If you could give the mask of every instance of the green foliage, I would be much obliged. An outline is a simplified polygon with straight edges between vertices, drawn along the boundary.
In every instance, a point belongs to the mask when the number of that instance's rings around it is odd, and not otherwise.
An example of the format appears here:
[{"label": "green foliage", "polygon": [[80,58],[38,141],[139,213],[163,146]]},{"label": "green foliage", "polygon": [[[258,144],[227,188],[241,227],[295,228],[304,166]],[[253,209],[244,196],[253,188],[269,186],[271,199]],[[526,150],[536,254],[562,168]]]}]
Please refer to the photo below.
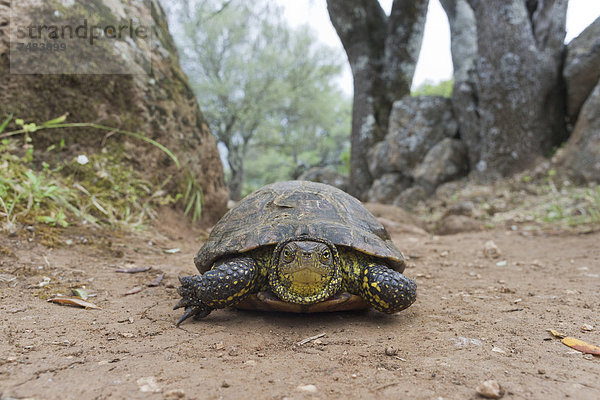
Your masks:
[{"label": "green foliage", "polygon": [[[141,177],[138,172],[126,164],[119,152],[104,152],[60,163],[52,168],[43,161],[41,170],[35,168],[34,150],[30,134],[45,129],[90,127],[127,135],[147,142],[161,149],[179,166],[179,162],[173,153],[160,144],[138,133],[121,130],[90,123],[64,123],[67,114],[41,124],[27,123],[21,119],[15,119],[14,124],[20,129],[4,132],[13,118],[9,116],[0,126],[0,171],[0,215],[3,229],[11,231],[18,220],[29,223],[34,221],[65,227],[74,222],[85,222],[97,225],[133,228],[143,226],[147,220],[154,217],[156,206],[174,203],[183,198],[187,214],[191,213],[192,220],[200,219],[202,213],[203,197],[202,190],[192,175],[186,173],[187,189],[185,196],[178,194],[173,197],[161,189],[167,184],[168,180],[157,188]],[[50,145],[45,153],[59,151],[65,146],[62,141],[57,145]],[[22,145],[10,138],[18,135],[23,135]]]},{"label": "green foliage", "polygon": [[[214,134],[227,150],[226,161],[233,198],[241,190],[244,177],[251,182],[246,188],[263,184],[273,179],[288,179],[307,166],[318,165],[325,163],[341,164],[340,155],[348,145],[350,126],[349,102],[333,84],[341,69],[339,60],[344,58],[330,48],[317,44],[317,40],[307,28],[291,29],[284,21],[281,9],[266,1],[246,2],[239,0],[222,1],[214,0],[176,0],[170,9],[173,34],[180,51],[182,66],[189,77],[201,107]],[[319,146],[315,141],[327,141]]]},{"label": "green foliage", "polygon": [[150,218],[154,217],[154,207],[176,201],[159,189],[153,191],[151,184],[140,177],[138,173],[130,167],[126,167],[118,155],[106,154],[91,155],[83,165],[77,160],[67,161],[52,169],[44,163],[41,171],[35,170],[26,156],[19,156],[19,142],[5,138],[0,146],[0,215],[3,219],[2,224],[4,230],[12,230],[16,222],[30,223],[36,221],[56,226],[66,227],[73,223],[85,222],[97,225],[126,228],[134,228],[142,226]]},{"label": "green foliage", "polygon": [[448,97],[448,98],[452,96],[453,87],[454,83],[454,78],[446,81],[441,81],[436,84],[428,82],[426,82],[420,85],[411,92],[411,96],[439,96]]},{"label": "green foliage", "polygon": [[559,190],[556,185],[555,181],[557,176],[557,171],[553,169],[549,169],[546,175],[546,184],[542,188],[548,198],[543,208],[538,213],[539,218],[546,222],[557,223],[562,223],[572,227],[584,225],[596,225],[600,223],[600,185],[589,187],[573,187],[569,185],[565,186]]},{"label": "green foliage", "polygon": [[183,197],[184,204],[187,204],[183,215],[189,215],[191,212],[192,220],[194,221],[199,220],[202,215],[202,209],[204,201],[203,191],[193,173],[189,172],[186,175],[186,191]]}]

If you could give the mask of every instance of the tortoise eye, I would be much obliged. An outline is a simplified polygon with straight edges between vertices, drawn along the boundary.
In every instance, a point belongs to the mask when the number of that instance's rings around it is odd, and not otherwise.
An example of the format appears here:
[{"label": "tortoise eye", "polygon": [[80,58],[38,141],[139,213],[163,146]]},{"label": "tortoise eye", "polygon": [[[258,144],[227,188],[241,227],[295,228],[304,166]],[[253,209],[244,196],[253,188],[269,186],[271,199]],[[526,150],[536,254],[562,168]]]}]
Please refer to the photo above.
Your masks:
[{"label": "tortoise eye", "polygon": [[331,254],[330,250],[326,249],[321,254],[321,258],[323,261],[327,261],[331,258]]},{"label": "tortoise eye", "polygon": [[291,261],[294,257],[294,252],[291,250],[287,248],[286,247],[283,251],[283,256],[286,261]]}]

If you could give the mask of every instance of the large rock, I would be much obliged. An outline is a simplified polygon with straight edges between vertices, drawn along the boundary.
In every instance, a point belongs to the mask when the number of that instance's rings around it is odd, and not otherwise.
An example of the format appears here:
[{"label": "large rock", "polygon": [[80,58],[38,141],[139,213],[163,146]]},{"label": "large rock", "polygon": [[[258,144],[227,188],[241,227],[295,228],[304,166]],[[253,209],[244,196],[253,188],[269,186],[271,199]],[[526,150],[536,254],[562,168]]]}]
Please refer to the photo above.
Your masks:
[{"label": "large rock", "polygon": [[388,173],[375,180],[367,195],[367,202],[387,204],[391,204],[400,193],[412,185],[412,180],[402,174],[396,173]]},{"label": "large rock", "polygon": [[377,178],[386,173],[394,172],[410,176],[413,169],[433,146],[444,138],[453,137],[457,134],[457,124],[453,116],[451,100],[447,98],[435,96],[420,96],[418,97],[406,97],[395,102],[390,116],[389,129],[385,139],[369,151],[369,168],[372,175]]},{"label": "large rock", "polygon": [[559,166],[563,168],[565,173],[573,179],[580,183],[596,182],[600,183],[600,80],[592,92],[588,97],[581,110],[572,134],[565,147],[558,152],[555,158]]},{"label": "large rock", "polygon": [[308,170],[299,176],[298,180],[303,180],[327,184],[338,188],[344,191],[348,191],[348,177],[341,174],[335,171],[330,168],[324,167],[313,167]]},{"label": "large rock", "polygon": [[427,194],[433,193],[437,187],[443,183],[453,180],[465,175],[468,171],[468,165],[467,148],[463,142],[457,139],[445,138],[434,146],[426,155],[424,159],[416,168],[413,175],[416,183],[424,188]]},{"label": "large rock", "polygon": [[393,205],[407,210],[412,210],[420,202],[426,200],[426,192],[421,186],[415,185],[405,190],[394,200]]},{"label": "large rock", "polygon": [[[27,121],[42,122],[69,112],[68,122],[93,122],[138,132],[158,141],[176,154],[182,164],[179,170],[171,159],[155,147],[123,135],[113,135],[106,140],[106,132],[93,129],[71,129],[36,132],[33,136],[35,149],[43,149],[62,140],[67,144],[62,157],[70,156],[68,151],[97,152],[105,145],[111,147],[110,151],[124,151],[135,166],[157,184],[171,177],[165,189],[173,193],[185,191],[186,175],[197,181],[204,194],[203,221],[213,223],[225,212],[228,195],[216,143],[200,111],[187,78],[180,68],[177,51],[168,30],[165,13],[157,0],[101,0],[85,2],[50,0],[21,0],[13,3],[15,14],[10,22],[15,28],[42,22],[42,17],[56,20],[58,24],[79,25],[86,17],[90,24],[102,22],[119,26],[135,21],[150,21],[152,41],[136,37],[118,41],[99,41],[90,46],[83,42],[68,41],[68,51],[46,54],[36,63],[19,64],[13,57],[13,74],[9,73],[9,32],[10,0],[0,0],[0,119],[12,114]],[[47,68],[39,72],[55,72],[62,67],[63,75],[18,75],[36,67]],[[92,73],[109,73],[113,75],[101,75]],[[14,39],[12,51],[16,49]]]},{"label": "large rock", "polygon": [[578,36],[569,43],[567,47],[567,55],[564,68],[563,73],[567,88],[567,111],[570,122],[575,124],[580,111],[584,103],[596,85],[600,77],[600,16]]}]

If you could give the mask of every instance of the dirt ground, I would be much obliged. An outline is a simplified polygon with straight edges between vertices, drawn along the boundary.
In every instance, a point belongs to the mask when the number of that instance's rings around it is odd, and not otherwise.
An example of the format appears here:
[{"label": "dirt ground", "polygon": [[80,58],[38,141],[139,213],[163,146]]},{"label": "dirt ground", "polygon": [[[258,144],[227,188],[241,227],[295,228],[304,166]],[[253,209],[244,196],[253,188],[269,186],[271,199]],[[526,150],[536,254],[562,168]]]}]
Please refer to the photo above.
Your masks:
[{"label": "dirt ground", "polygon": [[[410,258],[406,274],[418,280],[418,301],[407,310],[392,316],[373,311],[302,315],[223,310],[215,311],[205,319],[174,326],[182,310],[172,311],[177,301],[177,276],[195,273],[192,260],[205,235],[164,218],[155,230],[135,235],[114,234],[87,229],[69,229],[53,240],[58,245],[50,249],[36,226],[20,230],[15,237],[0,236],[0,399],[137,399],[236,399],[240,398],[287,399],[383,398],[398,399],[476,399],[476,387],[485,380],[496,379],[505,391],[504,399],[600,399],[600,357],[586,356],[567,347],[547,332],[550,327],[599,346],[600,340],[600,233],[575,234],[549,230],[533,234],[515,228],[436,237],[405,225],[393,225],[392,239]],[[69,294],[72,287],[84,287],[100,310],[63,306],[45,301],[56,293]],[[487,258],[482,250],[491,239],[502,253],[498,259]],[[117,273],[118,268],[153,267],[137,274]],[[165,277],[157,287],[146,286],[164,271]],[[163,250],[180,248],[179,252],[168,254]],[[298,343],[312,336],[321,336],[302,344]],[[138,286],[140,292],[124,295]],[[585,323],[593,330],[581,330]]]}]

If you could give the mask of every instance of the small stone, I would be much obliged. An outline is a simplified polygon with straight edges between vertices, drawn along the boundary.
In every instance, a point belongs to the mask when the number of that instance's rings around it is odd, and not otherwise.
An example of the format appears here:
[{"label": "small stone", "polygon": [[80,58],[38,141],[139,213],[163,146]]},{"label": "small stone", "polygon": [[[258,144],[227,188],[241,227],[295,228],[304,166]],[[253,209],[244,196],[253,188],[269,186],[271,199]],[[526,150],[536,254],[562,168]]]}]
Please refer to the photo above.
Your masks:
[{"label": "small stone", "polygon": [[583,357],[586,360],[594,360],[594,355],[590,354],[584,354]]},{"label": "small stone", "polygon": [[538,374],[543,375],[547,372],[543,369],[538,369]]},{"label": "small stone", "polygon": [[398,354],[398,350],[391,346],[387,346],[385,350],[385,354],[388,356],[396,356]]},{"label": "small stone", "polygon": [[216,350],[220,350],[224,349],[224,345],[223,342],[218,342],[213,345],[213,348]]},{"label": "small stone", "polygon": [[484,255],[489,258],[496,259],[494,258],[499,258],[501,254],[500,250],[496,244],[491,240],[490,240],[485,243],[484,248]]},{"label": "small stone", "polygon": [[237,347],[233,347],[229,350],[228,355],[231,356],[237,356],[238,354],[238,352]]},{"label": "small stone", "polygon": [[181,389],[173,389],[164,393],[164,399],[167,400],[176,399],[180,399],[185,397],[185,391]]},{"label": "small stone", "polygon": [[482,397],[490,399],[498,399],[502,397],[504,393],[504,391],[496,380],[488,380],[483,382],[476,388],[476,392]]},{"label": "small stone", "polygon": [[311,384],[307,384],[309,385],[301,385],[296,388],[297,390],[302,391],[308,393],[316,393],[318,390],[316,386]]},{"label": "small stone", "polygon": [[586,332],[590,332],[594,330],[594,326],[587,324],[583,324],[581,327],[581,331]]},{"label": "small stone", "polygon": [[148,377],[144,377],[137,379],[137,383],[141,392],[150,393],[158,393],[162,390],[161,389],[156,382],[156,378],[152,376]]},{"label": "small stone", "polygon": [[247,360],[245,363],[245,364],[250,365],[255,365],[258,363],[254,360]]},{"label": "small stone", "polygon": [[229,388],[230,386],[230,384],[228,382],[224,381],[221,383],[221,387],[225,388]]}]

